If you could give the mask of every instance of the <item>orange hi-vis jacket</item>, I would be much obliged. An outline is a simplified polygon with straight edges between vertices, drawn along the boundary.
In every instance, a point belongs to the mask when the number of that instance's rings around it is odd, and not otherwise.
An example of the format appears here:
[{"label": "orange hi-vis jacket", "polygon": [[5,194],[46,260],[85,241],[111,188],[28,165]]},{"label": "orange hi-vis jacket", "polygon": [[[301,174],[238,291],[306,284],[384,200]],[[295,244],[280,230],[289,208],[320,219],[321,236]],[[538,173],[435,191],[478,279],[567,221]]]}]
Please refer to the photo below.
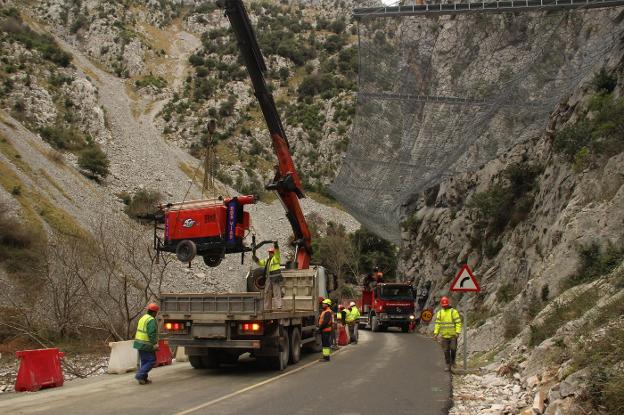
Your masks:
[{"label": "orange hi-vis jacket", "polygon": [[332,311],[328,308],[321,313],[319,317],[319,328],[324,332],[331,332],[332,328]]}]

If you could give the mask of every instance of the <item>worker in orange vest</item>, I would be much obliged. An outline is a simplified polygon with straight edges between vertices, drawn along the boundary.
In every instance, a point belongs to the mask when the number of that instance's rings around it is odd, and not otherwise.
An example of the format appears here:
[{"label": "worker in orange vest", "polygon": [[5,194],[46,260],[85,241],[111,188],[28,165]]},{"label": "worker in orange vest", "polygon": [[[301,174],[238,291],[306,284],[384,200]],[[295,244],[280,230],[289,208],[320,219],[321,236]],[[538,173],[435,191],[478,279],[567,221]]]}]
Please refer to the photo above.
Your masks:
[{"label": "worker in orange vest", "polygon": [[322,301],[323,310],[319,317],[319,331],[321,332],[322,348],[322,356],[321,361],[330,361],[330,357],[332,341],[331,335],[332,331],[333,321],[333,314],[331,310],[331,305],[332,303],[330,299],[326,299]]}]

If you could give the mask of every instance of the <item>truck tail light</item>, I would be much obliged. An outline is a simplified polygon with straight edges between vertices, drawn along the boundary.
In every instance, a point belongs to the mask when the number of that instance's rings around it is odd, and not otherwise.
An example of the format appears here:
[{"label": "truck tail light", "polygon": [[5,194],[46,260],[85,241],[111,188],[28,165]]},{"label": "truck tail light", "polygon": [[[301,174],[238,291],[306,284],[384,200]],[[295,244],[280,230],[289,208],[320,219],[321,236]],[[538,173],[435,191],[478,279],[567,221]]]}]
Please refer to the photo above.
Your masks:
[{"label": "truck tail light", "polygon": [[242,334],[262,334],[263,332],[263,326],[261,323],[255,322],[250,322],[246,323],[243,323],[239,324],[239,333]]},{"label": "truck tail light", "polygon": [[173,322],[169,321],[164,323],[164,329],[169,332],[175,332],[179,333],[187,331],[186,330],[186,326],[185,322]]}]

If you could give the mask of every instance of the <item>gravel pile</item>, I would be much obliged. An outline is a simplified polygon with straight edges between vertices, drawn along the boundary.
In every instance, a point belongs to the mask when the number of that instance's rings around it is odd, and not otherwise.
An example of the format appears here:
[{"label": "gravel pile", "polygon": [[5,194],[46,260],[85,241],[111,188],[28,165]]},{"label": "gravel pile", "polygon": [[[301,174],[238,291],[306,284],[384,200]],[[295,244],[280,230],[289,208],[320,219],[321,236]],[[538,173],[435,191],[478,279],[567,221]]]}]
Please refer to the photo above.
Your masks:
[{"label": "gravel pile", "polygon": [[453,375],[453,399],[454,405],[449,412],[449,415],[481,415],[490,414],[494,415],[517,414],[532,401],[532,393],[527,391],[519,375],[515,373],[514,377],[500,376],[494,371],[484,369],[479,374]]}]

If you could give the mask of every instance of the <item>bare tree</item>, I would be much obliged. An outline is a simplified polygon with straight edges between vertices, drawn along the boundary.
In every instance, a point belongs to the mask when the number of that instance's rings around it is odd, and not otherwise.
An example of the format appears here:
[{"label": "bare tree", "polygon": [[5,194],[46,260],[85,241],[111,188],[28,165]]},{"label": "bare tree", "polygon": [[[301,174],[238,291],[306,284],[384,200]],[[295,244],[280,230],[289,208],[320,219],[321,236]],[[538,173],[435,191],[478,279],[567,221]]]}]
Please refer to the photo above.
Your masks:
[{"label": "bare tree", "polygon": [[60,267],[71,276],[71,281],[80,281],[84,295],[91,310],[91,314],[99,326],[106,329],[114,339],[119,340],[131,338],[136,320],[142,313],[147,302],[158,299],[169,260],[162,258],[158,261],[149,241],[146,237],[145,229],[136,224],[124,223],[122,228],[117,224],[108,224],[102,216],[97,225],[94,240],[89,242],[72,236],[63,236],[63,254],[56,257]]},{"label": "bare tree", "polygon": [[315,254],[315,259],[321,263],[332,273],[337,276],[339,282],[344,282],[347,272],[356,276],[357,258],[357,253],[355,248],[351,242],[343,225],[338,225],[329,221],[327,228],[327,235],[319,239]]}]

